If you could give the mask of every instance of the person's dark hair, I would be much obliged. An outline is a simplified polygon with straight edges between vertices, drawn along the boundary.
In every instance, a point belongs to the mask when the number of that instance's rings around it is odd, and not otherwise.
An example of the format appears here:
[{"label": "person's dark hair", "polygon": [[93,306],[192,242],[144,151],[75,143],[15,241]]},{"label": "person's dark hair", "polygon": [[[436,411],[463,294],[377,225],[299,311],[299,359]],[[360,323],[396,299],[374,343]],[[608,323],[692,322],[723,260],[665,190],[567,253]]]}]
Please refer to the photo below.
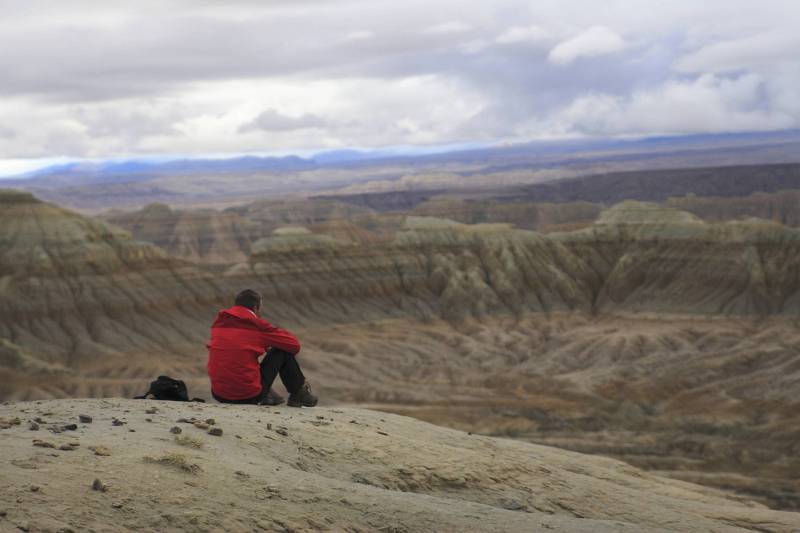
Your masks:
[{"label": "person's dark hair", "polygon": [[250,289],[245,289],[237,294],[235,298],[234,305],[241,306],[254,310],[261,307],[262,296],[257,291]]}]

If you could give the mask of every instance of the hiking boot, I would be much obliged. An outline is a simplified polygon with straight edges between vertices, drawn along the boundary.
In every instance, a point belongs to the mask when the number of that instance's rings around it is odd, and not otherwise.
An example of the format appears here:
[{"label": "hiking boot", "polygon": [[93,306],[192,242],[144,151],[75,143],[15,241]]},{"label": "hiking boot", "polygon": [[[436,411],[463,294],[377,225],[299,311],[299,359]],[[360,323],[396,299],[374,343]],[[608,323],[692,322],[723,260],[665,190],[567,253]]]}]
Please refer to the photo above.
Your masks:
[{"label": "hiking boot", "polygon": [[283,404],[286,400],[271,388],[270,388],[266,396],[260,401],[260,405],[275,406]]},{"label": "hiking boot", "polygon": [[312,407],[316,405],[318,401],[318,397],[312,394],[309,383],[305,382],[297,392],[289,395],[288,401],[287,405],[293,407]]}]

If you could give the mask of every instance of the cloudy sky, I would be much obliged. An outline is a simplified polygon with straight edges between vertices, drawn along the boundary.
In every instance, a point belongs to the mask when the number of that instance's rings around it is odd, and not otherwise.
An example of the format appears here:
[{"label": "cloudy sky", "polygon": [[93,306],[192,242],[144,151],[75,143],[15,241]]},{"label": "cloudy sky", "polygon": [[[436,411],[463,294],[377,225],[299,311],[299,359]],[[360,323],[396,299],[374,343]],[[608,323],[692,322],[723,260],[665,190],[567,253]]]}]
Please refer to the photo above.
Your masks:
[{"label": "cloudy sky", "polygon": [[493,0],[194,0],[139,0],[132,2],[61,0],[0,0],[0,173],[59,158],[75,158],[301,152],[327,148],[449,144],[593,136],[629,136],[800,128],[800,3],[796,0]]}]

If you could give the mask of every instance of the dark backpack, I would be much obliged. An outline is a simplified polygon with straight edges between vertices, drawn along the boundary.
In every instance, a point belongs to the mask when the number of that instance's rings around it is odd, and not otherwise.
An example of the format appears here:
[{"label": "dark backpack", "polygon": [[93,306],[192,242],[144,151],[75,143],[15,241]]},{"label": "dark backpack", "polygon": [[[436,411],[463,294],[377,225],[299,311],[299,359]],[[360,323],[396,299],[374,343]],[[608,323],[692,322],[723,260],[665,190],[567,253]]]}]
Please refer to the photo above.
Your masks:
[{"label": "dark backpack", "polygon": [[[135,399],[145,399],[150,395],[157,400],[182,401],[186,402],[190,401],[188,397],[188,390],[185,383],[181,380],[174,379],[167,376],[161,375],[156,380],[151,382],[149,389],[144,395],[135,397]],[[204,400],[194,397],[191,401],[198,401],[203,402]]]}]

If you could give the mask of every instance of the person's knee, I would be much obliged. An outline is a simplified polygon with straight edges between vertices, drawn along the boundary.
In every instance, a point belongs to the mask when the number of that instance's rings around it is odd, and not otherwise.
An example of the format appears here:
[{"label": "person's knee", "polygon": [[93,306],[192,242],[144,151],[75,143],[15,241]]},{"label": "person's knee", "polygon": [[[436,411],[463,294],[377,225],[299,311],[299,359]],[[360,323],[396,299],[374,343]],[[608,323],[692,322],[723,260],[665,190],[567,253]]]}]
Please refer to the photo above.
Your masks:
[{"label": "person's knee", "polygon": [[267,358],[271,356],[273,357],[277,356],[282,357],[292,357],[294,354],[284,350],[278,348],[272,347],[266,353]]}]

